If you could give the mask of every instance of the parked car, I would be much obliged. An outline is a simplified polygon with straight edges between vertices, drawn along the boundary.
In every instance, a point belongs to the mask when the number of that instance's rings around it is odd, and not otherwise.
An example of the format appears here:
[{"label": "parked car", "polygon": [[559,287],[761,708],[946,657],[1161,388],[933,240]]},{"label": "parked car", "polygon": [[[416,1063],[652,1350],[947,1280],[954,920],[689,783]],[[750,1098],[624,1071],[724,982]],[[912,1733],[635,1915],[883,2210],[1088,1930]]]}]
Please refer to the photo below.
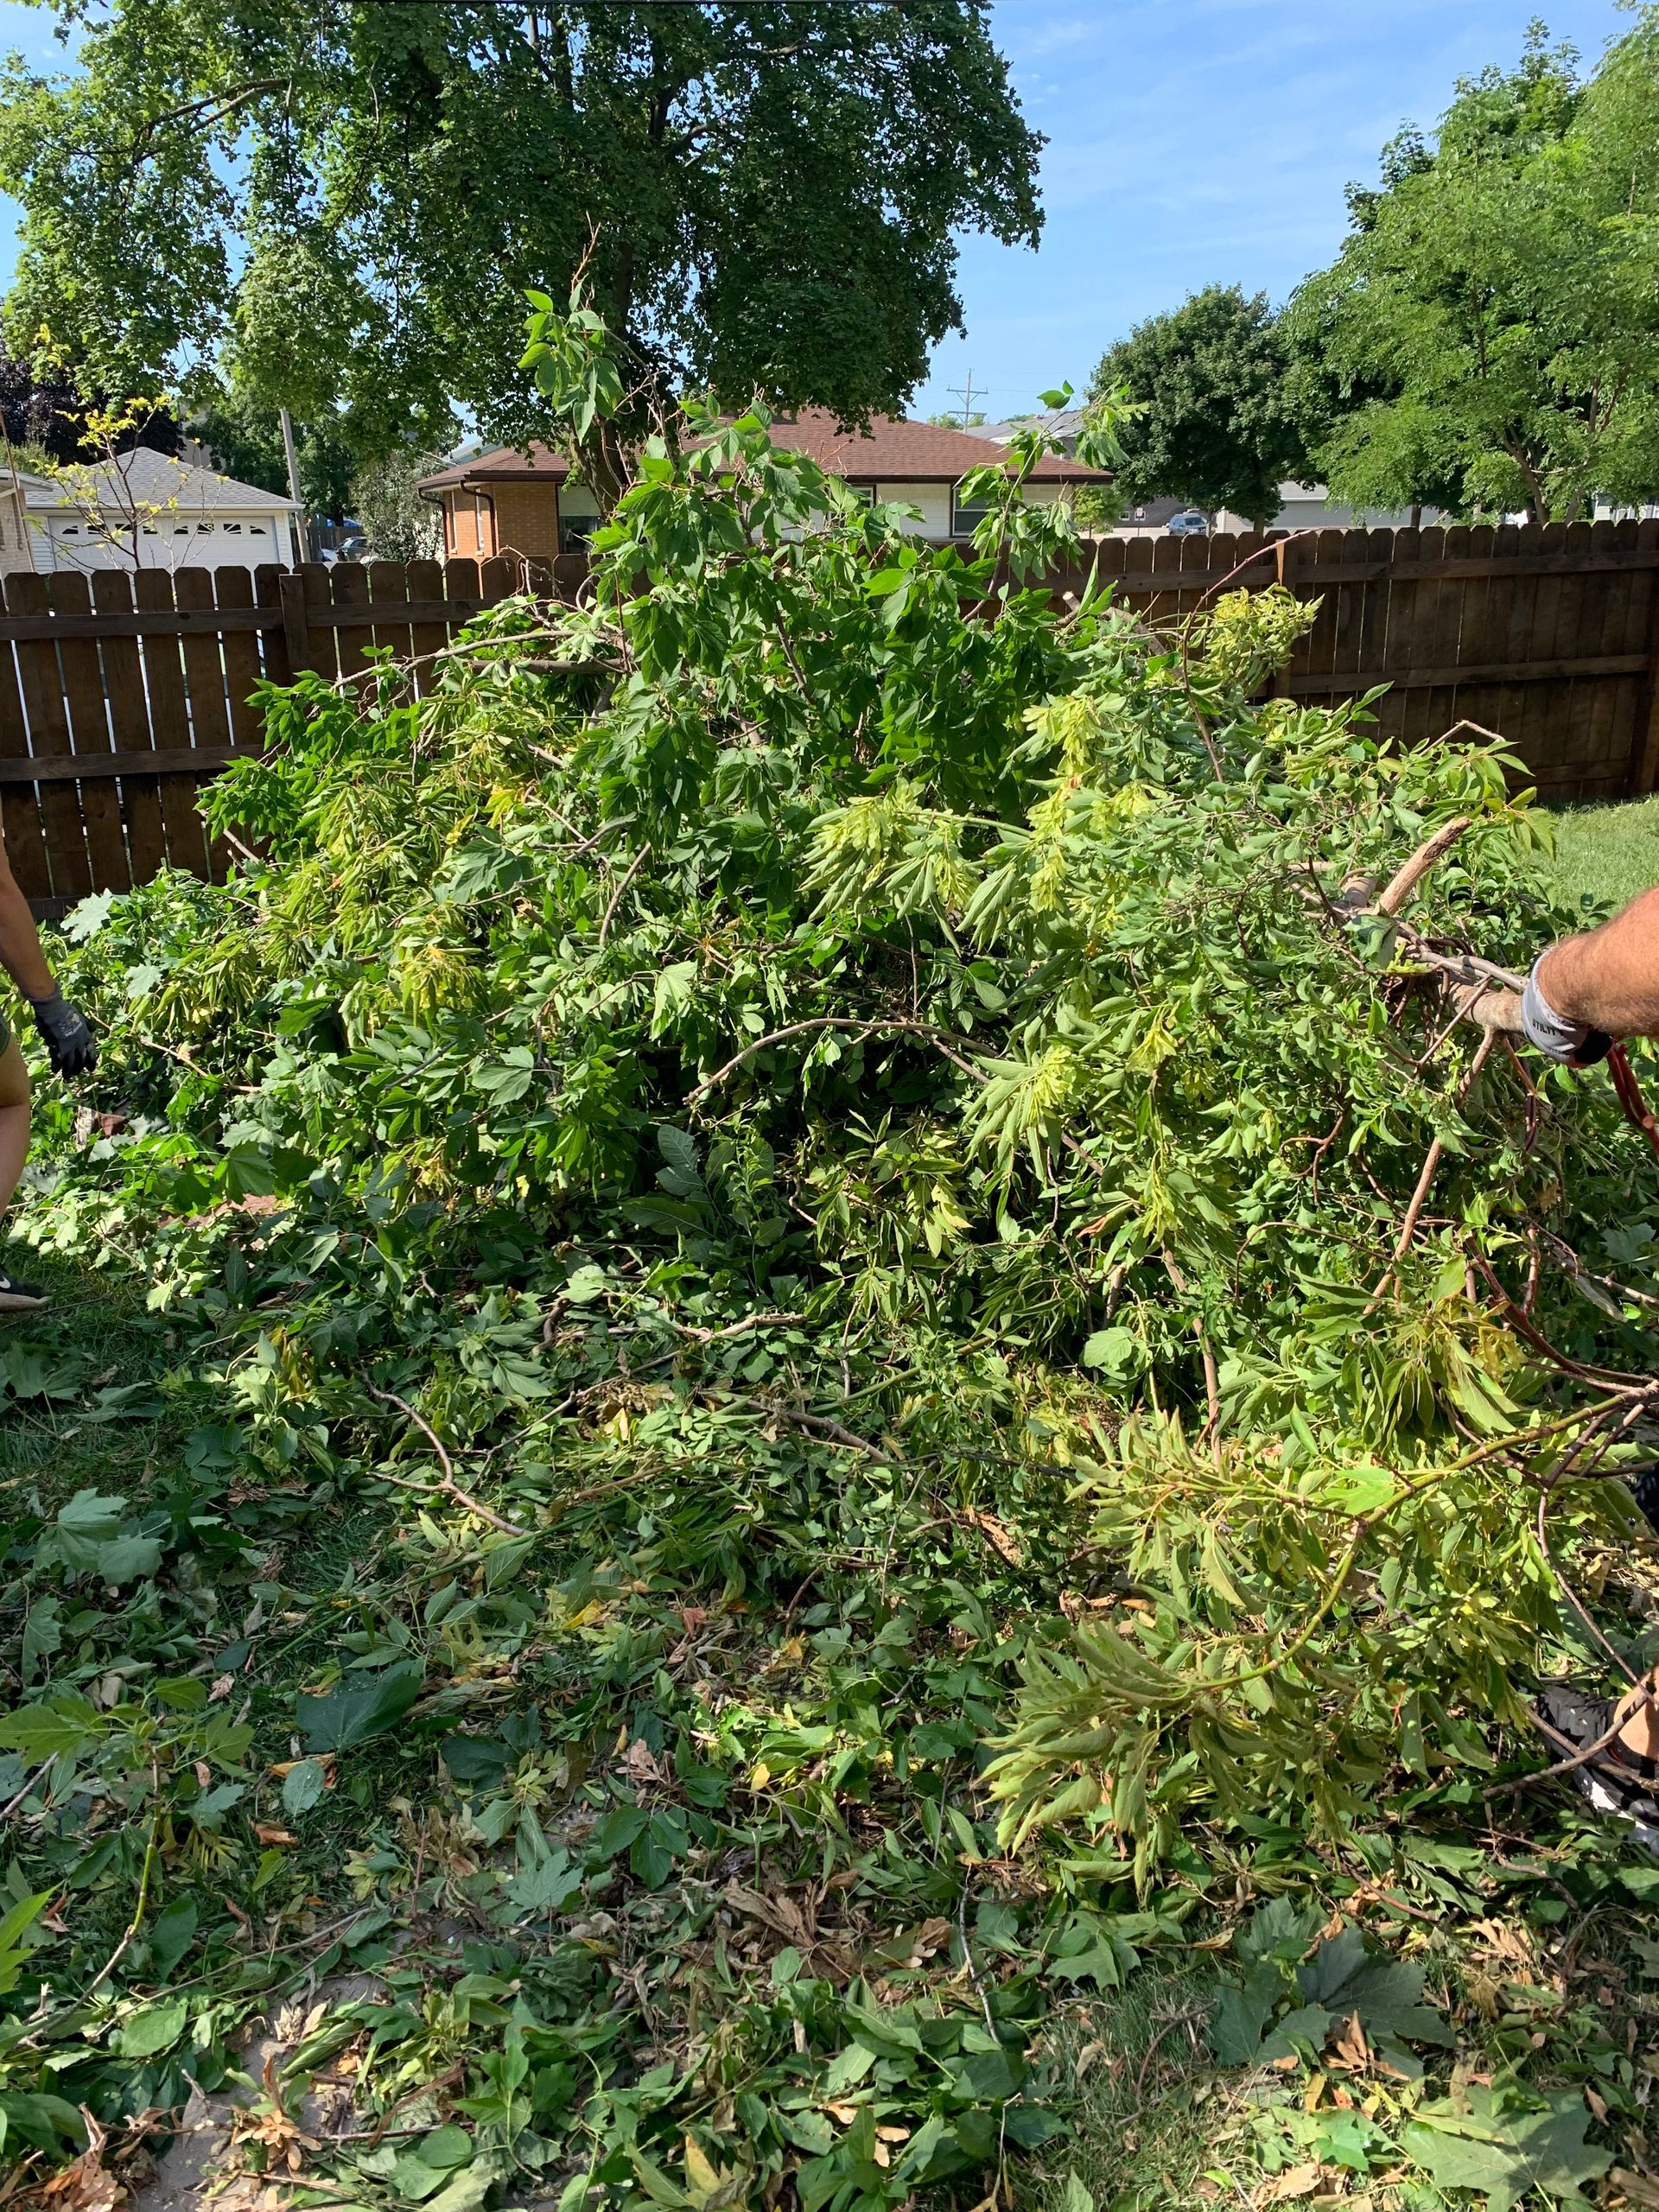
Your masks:
[{"label": "parked car", "polygon": [[327,565],[360,562],[367,552],[367,540],[365,536],[344,538],[340,544],[334,547],[325,546],[320,549],[319,560]]},{"label": "parked car", "polygon": [[1199,511],[1187,509],[1171,517],[1166,527],[1170,534],[1184,536],[1188,535],[1208,535],[1210,525],[1208,518]]}]

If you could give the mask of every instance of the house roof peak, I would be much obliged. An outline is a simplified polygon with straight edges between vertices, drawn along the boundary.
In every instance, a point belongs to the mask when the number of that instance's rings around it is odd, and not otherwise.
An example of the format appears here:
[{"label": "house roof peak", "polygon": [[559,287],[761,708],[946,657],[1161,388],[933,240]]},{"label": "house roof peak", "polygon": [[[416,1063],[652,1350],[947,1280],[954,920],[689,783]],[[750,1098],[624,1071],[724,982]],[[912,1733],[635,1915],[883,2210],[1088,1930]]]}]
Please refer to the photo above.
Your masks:
[{"label": "house roof peak", "polygon": [[[777,412],[771,416],[771,439],[779,449],[804,453],[830,472],[858,481],[955,483],[972,469],[995,460],[986,449],[986,437],[893,416],[874,414],[865,427],[843,426],[828,410],[803,407],[791,415]],[[564,481],[570,473],[568,459],[544,445],[533,444],[527,448],[499,448],[423,478],[419,488],[424,492],[487,487],[491,481]],[[1045,455],[1032,472],[1032,482],[1104,482],[1106,475],[1065,456]]]}]

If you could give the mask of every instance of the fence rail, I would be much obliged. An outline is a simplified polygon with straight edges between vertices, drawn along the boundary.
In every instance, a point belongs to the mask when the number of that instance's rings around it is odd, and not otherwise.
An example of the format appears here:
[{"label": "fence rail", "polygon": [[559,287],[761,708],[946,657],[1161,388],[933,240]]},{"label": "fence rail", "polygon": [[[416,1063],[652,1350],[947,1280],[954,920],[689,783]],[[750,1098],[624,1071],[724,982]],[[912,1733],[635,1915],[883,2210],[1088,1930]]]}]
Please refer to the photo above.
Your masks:
[{"label": "fence rail", "polygon": [[[1218,588],[1282,582],[1301,598],[1319,600],[1319,613],[1276,688],[1294,701],[1328,702],[1389,685],[1372,710],[1382,732],[1405,743],[1431,742],[1463,721],[1505,735],[1547,799],[1605,799],[1652,791],[1659,774],[1659,520],[1390,530],[1321,530],[1306,533],[1103,540],[1095,550],[1096,571],[1129,604],[1160,620],[1191,612]],[[1080,572],[1060,581],[1074,590],[1084,581]]]},{"label": "fence rail", "polygon": [[[411,662],[416,690],[430,680],[430,660],[471,617],[525,583],[521,563],[500,560],[276,568],[6,576],[0,616],[0,817],[13,870],[39,913],[60,912],[90,892],[141,884],[165,863],[222,877],[229,855],[210,845],[194,798],[199,785],[232,760],[258,753],[264,737],[250,699],[257,683],[315,669],[333,681],[363,672],[372,645]],[[1659,776],[1659,521],[1100,541],[1091,550],[1093,570],[1125,603],[1160,620],[1192,612],[1220,588],[1282,582],[1319,610],[1276,689],[1293,702],[1326,702],[1389,686],[1373,709],[1382,731],[1406,743],[1431,742],[1462,721],[1505,734],[1547,798],[1605,798],[1652,791]],[[578,557],[534,575],[536,588],[566,596],[586,571]],[[1053,577],[1056,590],[1081,590],[1087,571]]]}]

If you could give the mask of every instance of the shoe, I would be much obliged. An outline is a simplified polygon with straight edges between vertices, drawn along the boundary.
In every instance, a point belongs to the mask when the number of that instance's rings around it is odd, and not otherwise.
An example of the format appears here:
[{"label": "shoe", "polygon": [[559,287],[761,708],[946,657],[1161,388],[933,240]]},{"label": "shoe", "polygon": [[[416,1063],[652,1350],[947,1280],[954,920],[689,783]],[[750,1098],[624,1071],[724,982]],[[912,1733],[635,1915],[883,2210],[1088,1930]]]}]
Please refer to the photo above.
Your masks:
[{"label": "shoe", "polygon": [[[1659,1761],[1634,1752],[1616,1738],[1572,1772],[1579,1789],[1595,1810],[1631,1822],[1637,1840],[1650,1852],[1659,1851]],[[1612,1698],[1582,1693],[1564,1686],[1543,1690],[1533,1707],[1554,1758],[1571,1755],[1606,1735],[1612,1726],[1617,1704]]]},{"label": "shoe", "polygon": [[45,1289],[15,1274],[4,1264],[0,1264],[0,1313],[40,1310],[50,1304],[49,1295]]}]

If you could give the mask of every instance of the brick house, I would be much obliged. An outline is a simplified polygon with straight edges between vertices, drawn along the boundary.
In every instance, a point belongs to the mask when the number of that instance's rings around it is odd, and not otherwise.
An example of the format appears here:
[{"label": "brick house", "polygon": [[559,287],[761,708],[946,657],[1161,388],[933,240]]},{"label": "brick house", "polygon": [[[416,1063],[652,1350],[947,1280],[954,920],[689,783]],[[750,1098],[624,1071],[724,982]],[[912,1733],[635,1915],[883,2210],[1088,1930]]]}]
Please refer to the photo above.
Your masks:
[{"label": "brick house", "polygon": [[[528,449],[499,448],[452,465],[421,480],[419,490],[442,507],[445,554],[452,557],[518,556],[541,562],[583,549],[598,517],[594,495],[571,477],[567,460],[542,445]],[[969,537],[980,513],[960,500],[957,488],[967,473],[996,457],[983,437],[890,416],[874,416],[868,431],[842,429],[824,410],[804,410],[772,419],[770,433],[777,448],[804,453],[877,504],[899,503],[919,509],[918,534],[941,541]],[[1034,505],[1065,499],[1077,485],[1108,481],[1104,474],[1064,455],[1050,455],[1038,464],[1024,495]]]}]

